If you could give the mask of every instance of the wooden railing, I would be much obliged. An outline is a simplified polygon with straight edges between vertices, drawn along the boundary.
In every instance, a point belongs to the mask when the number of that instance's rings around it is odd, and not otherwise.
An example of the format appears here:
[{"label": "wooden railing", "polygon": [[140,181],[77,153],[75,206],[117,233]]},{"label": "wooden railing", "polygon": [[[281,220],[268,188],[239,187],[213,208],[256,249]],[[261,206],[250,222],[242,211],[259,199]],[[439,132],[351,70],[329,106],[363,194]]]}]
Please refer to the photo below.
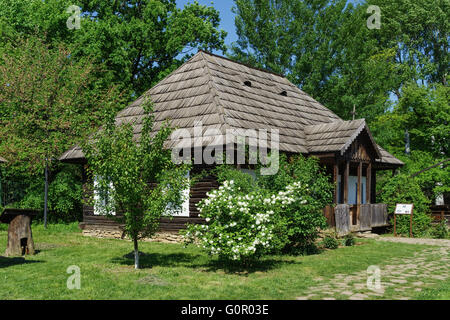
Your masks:
[{"label": "wooden railing", "polygon": [[433,222],[438,223],[442,220],[446,219],[448,224],[450,225],[450,205],[432,205],[434,206],[430,206],[431,213],[432,219],[433,217]]},{"label": "wooden railing", "polygon": [[339,204],[334,207],[328,206],[324,209],[324,214],[327,219],[328,224],[332,227],[335,227],[337,232],[340,234],[346,234],[350,232],[365,231],[371,230],[374,227],[380,227],[389,225],[387,210],[387,204],[365,204],[357,205]]}]

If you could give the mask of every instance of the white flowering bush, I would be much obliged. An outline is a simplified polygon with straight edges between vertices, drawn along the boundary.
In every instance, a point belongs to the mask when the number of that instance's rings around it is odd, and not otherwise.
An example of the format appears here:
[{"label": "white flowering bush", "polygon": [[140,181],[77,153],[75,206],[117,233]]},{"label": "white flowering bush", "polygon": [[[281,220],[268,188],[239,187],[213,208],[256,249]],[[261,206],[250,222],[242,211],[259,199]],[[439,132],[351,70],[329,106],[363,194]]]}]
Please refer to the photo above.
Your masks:
[{"label": "white flowering bush", "polygon": [[207,198],[201,201],[198,206],[200,213],[200,217],[205,218],[207,224],[199,225],[189,225],[185,233],[185,237],[188,243],[196,241],[201,246],[211,255],[217,255],[223,259],[245,262],[282,248],[285,244],[279,237],[280,227],[277,213],[272,209],[276,206],[266,205],[272,198],[265,198],[261,190],[243,194],[240,187],[236,187],[234,181],[230,180],[223,183],[217,190],[213,190],[207,194]]},{"label": "white flowering bush", "polygon": [[315,242],[319,235],[320,230],[327,227],[326,219],[323,213],[323,208],[333,203],[333,184],[326,173],[320,166],[318,160],[312,157],[306,158],[301,155],[288,158],[285,154],[281,154],[279,161],[279,170],[276,175],[268,176],[259,176],[258,181],[259,187],[275,195],[280,201],[281,208],[279,209],[280,217],[283,221],[284,227],[289,240],[283,251],[286,252],[296,252],[307,253],[316,251]]}]

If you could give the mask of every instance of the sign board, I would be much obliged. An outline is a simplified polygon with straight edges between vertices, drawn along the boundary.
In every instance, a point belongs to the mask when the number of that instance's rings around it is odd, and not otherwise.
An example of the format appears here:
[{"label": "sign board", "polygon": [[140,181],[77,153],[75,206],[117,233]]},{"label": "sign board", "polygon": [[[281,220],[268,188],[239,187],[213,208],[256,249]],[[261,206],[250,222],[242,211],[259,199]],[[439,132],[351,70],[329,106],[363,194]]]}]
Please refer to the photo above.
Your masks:
[{"label": "sign board", "polygon": [[408,215],[412,214],[413,206],[413,204],[397,204],[395,210],[395,214],[399,214]]},{"label": "sign board", "polygon": [[412,204],[396,204],[396,206],[394,214],[394,236],[397,236],[396,229],[396,216],[399,215],[410,215],[410,236],[412,239],[413,235],[412,231],[413,223],[413,209],[414,205]]}]

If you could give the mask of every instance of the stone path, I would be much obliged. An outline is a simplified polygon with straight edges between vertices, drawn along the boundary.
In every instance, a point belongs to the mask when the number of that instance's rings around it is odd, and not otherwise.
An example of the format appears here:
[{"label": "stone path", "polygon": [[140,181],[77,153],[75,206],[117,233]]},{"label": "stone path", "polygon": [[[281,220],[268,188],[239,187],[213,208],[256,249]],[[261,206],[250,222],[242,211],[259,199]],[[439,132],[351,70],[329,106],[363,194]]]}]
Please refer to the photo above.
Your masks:
[{"label": "stone path", "polygon": [[392,237],[380,237],[376,239],[379,241],[398,242],[398,243],[417,244],[428,245],[441,246],[450,247],[450,240],[442,239],[436,239],[414,238]]},{"label": "stone path", "polygon": [[[321,283],[308,289],[309,294],[305,296],[297,297],[297,300],[321,299],[325,300],[336,299],[362,300],[369,299],[383,299],[406,300],[410,299],[424,288],[435,285],[440,281],[450,278],[450,240],[424,239],[394,238],[380,238],[376,240],[435,245],[439,245],[439,247],[432,247],[417,252],[411,257],[387,260],[387,265],[380,266],[380,287],[369,289],[367,284],[368,282],[368,277],[373,276],[373,272],[369,273],[366,270],[349,274],[335,274],[333,279],[324,280],[318,279]],[[370,283],[376,283],[371,280]]]}]

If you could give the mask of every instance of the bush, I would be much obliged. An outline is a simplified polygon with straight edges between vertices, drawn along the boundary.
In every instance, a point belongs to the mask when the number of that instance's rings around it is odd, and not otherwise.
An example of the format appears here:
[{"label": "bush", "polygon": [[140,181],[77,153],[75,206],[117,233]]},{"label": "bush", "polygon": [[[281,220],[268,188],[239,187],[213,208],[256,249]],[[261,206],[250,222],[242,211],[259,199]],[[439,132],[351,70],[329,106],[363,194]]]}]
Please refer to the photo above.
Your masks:
[{"label": "bush", "polygon": [[[49,179],[48,200],[48,222],[55,223],[68,223],[82,220],[82,179],[81,168],[72,165],[60,164],[51,172]],[[27,177],[13,173],[9,174],[4,181],[9,183],[7,190],[16,196],[10,198],[12,201],[7,203],[5,207],[34,209],[40,211],[35,221],[43,221],[44,197],[44,181],[43,176],[31,176]],[[12,183],[18,181],[21,183]]]},{"label": "bush", "polygon": [[448,237],[449,231],[448,233],[447,221],[448,220],[444,219],[440,221],[440,223],[432,227],[431,234],[433,238],[440,239],[444,239]]},{"label": "bush", "polygon": [[292,158],[289,162],[285,156],[280,155],[280,170],[277,175],[269,176],[251,175],[240,171],[230,166],[223,165],[215,169],[216,176],[221,185],[218,190],[214,190],[208,193],[208,198],[201,201],[198,206],[201,216],[207,220],[208,225],[189,225],[185,233],[187,243],[196,242],[204,248],[209,254],[216,255],[225,260],[238,260],[245,262],[267,254],[281,251],[300,252],[304,253],[317,252],[314,242],[318,237],[321,228],[325,228],[327,224],[322,211],[324,206],[332,202],[332,195],[333,185],[328,181],[328,177],[321,171],[317,161],[311,158],[307,159],[301,156]]},{"label": "bush", "polygon": [[208,225],[189,225],[184,234],[187,244],[196,241],[211,255],[218,255],[220,259],[227,260],[241,261],[245,264],[261,256],[277,250],[285,245],[287,238],[280,234],[280,222],[273,210],[267,206],[261,193],[255,191],[244,195],[239,187],[235,185],[234,181],[230,180],[223,183],[219,188],[208,193],[208,197],[200,202],[198,206],[200,213],[200,217],[205,218]]},{"label": "bush", "polygon": [[355,240],[353,235],[351,234],[349,234],[344,237],[344,241],[343,241],[345,246],[353,246],[355,244]]},{"label": "bush", "polygon": [[[388,205],[388,213],[393,214],[397,203],[414,203],[413,220],[413,236],[418,237],[423,236],[431,226],[431,222],[432,220],[429,214],[429,209],[430,201],[423,193],[420,187],[416,181],[408,176],[403,174],[400,174],[390,179],[383,187],[381,195],[382,201]],[[410,223],[410,215],[398,215],[396,218],[397,222],[396,225],[398,234],[409,235]],[[391,224],[393,224],[393,217],[391,220]]]},{"label": "bush", "polygon": [[338,240],[334,237],[330,236],[326,236],[323,241],[323,244],[325,248],[332,249],[337,249],[339,245],[339,244]]},{"label": "bush", "polygon": [[311,157],[306,158],[301,155],[296,156],[289,159],[284,154],[280,154],[279,169],[277,175],[265,176],[259,176],[258,181],[260,187],[274,193],[283,194],[287,185],[295,186],[290,195],[295,198],[301,198],[303,201],[294,201],[285,206],[281,210],[281,218],[285,221],[286,231],[289,238],[285,251],[300,247],[307,248],[314,244],[319,235],[319,230],[327,227],[326,219],[323,213],[323,208],[333,202],[333,184],[329,181],[329,177],[324,173],[316,159]]}]

